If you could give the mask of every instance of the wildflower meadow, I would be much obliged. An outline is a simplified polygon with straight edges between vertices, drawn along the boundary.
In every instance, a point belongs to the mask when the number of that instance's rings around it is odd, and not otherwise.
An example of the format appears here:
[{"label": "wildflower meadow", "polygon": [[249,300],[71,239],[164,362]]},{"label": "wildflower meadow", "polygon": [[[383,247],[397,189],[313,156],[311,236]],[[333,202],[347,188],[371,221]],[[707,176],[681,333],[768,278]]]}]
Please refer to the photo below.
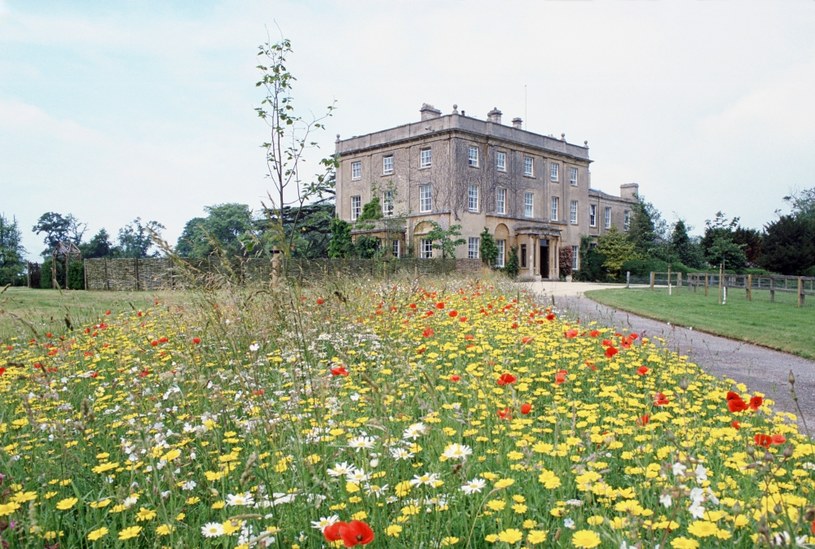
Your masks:
[{"label": "wildflower meadow", "polygon": [[815,543],[815,443],[798,429],[794,415],[774,411],[772,402],[741,384],[715,378],[654,340],[603,325],[578,323],[507,282],[441,278],[427,281],[343,281],[306,288],[241,289],[191,293],[182,303],[101,315],[95,323],[61,335],[19,336],[0,343],[0,541],[10,547],[448,547],[569,547],[660,548],[802,546]]}]

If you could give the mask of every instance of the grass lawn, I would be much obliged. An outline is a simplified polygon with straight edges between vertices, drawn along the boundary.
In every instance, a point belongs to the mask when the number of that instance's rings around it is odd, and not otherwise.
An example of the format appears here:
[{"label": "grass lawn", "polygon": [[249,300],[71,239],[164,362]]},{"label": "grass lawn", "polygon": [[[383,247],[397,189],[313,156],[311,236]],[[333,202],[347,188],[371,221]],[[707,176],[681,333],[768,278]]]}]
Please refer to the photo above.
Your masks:
[{"label": "grass lawn", "polygon": [[587,292],[587,296],[600,303],[647,317],[739,340],[746,341],[801,356],[810,359],[815,359],[815,299],[808,297],[809,302],[802,308],[797,308],[794,294],[776,293],[776,302],[770,302],[768,291],[754,291],[752,301],[748,301],[743,290],[729,292],[726,305],[719,304],[718,290],[712,287],[707,298],[701,289],[696,292],[683,288],[678,290],[674,287],[672,295],[668,295],[667,288],[654,289],[602,290]]},{"label": "grass lawn", "polygon": [[114,292],[64,291],[11,287],[0,294],[0,342],[13,336],[27,337],[48,332],[55,334],[62,334],[68,330],[68,322],[77,329],[97,322],[108,309],[113,313],[134,309],[142,309],[153,305],[157,296],[163,301],[173,293],[169,292],[152,293],[148,292]]}]

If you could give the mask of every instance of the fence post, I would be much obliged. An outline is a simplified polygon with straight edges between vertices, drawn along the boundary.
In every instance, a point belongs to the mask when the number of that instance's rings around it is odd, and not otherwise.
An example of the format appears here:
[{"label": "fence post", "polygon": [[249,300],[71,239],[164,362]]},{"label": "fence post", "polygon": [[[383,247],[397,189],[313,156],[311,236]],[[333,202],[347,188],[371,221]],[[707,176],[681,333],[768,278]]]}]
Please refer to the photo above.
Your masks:
[{"label": "fence post", "polygon": [[678,288],[681,288],[682,284],[682,273],[681,271],[677,271],[677,284],[676,284]]},{"label": "fence post", "polygon": [[798,308],[803,307],[804,303],[804,296],[805,298],[804,290],[803,277],[798,276],[798,289],[797,287],[798,294]]},{"label": "fence post", "polygon": [[747,276],[746,289],[746,293],[747,299],[748,301],[752,301],[752,274],[748,274]]},{"label": "fence post", "polygon": [[626,287],[627,289],[630,288],[630,271],[627,271],[626,274]]},{"label": "fence post", "polygon": [[709,292],[709,276],[707,272],[705,272],[704,275],[704,291],[705,297],[707,297]]},{"label": "fence post", "polygon": [[773,277],[771,277],[770,280],[770,301],[774,303],[775,291],[774,286],[774,282],[775,282]]},{"label": "fence post", "polygon": [[650,289],[652,290],[654,289],[655,281],[655,275],[656,273],[652,271],[651,273],[650,271]]}]

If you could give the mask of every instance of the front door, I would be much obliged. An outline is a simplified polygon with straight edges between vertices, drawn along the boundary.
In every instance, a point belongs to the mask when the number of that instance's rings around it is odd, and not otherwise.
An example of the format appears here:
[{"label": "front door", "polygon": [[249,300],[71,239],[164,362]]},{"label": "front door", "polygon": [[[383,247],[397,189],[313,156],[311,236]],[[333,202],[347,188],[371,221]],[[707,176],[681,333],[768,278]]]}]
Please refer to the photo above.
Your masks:
[{"label": "front door", "polygon": [[541,243],[539,257],[540,255],[540,272],[542,278],[549,278],[549,255],[548,240],[542,240]]}]

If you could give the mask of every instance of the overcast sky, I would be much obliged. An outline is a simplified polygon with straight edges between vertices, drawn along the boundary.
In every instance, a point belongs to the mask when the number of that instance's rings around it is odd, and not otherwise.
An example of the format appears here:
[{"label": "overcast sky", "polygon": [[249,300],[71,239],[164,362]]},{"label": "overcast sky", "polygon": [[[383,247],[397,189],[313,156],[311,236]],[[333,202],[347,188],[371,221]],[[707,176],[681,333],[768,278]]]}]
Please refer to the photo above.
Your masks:
[{"label": "overcast sky", "polygon": [[421,103],[431,103],[448,115],[454,104],[480,119],[497,106],[507,121],[522,116],[526,130],[589,144],[593,187],[616,195],[620,184],[635,182],[670,224],[682,217],[697,235],[718,210],[741,218],[742,225],[760,229],[785,207],[783,195],[815,185],[815,0],[595,1],[293,0],[98,1],[0,0],[0,213],[17,218],[31,259],[45,247],[31,229],[43,212],[71,213],[88,225],[86,240],[103,227],[112,235],[136,217],[165,224],[165,237],[174,244],[188,219],[204,215],[204,206],[238,201],[257,211],[269,188],[261,143],[266,139],[266,128],[253,111],[260,101],[257,48],[263,41],[289,37],[295,50],[288,67],[297,77],[294,93],[297,111],[307,117],[335,101],[337,109],[319,138],[321,149],[310,156],[316,160],[333,152],[335,136],[350,137],[418,120]]}]

